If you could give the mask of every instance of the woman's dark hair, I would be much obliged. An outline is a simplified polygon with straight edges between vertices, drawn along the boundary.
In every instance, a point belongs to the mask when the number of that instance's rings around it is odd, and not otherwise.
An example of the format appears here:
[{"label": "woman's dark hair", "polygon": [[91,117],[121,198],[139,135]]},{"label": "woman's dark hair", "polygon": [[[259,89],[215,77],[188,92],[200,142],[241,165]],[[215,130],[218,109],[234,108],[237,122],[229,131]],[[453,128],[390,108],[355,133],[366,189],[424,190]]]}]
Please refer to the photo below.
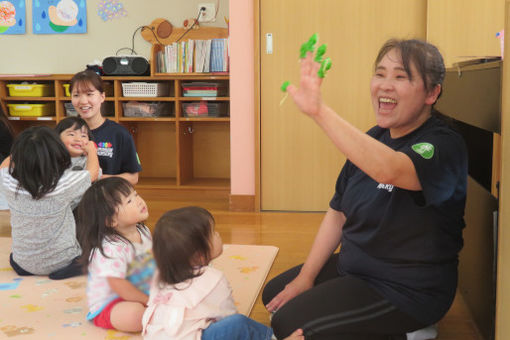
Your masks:
[{"label": "woman's dark hair", "polygon": [[412,75],[410,66],[413,62],[424,83],[425,89],[428,91],[432,90],[436,85],[442,85],[445,75],[445,66],[442,56],[437,48],[432,44],[419,40],[414,39],[410,40],[405,40],[389,39],[380,49],[374,64],[374,68],[376,68],[385,55],[389,52],[394,49],[400,53],[403,65],[408,77],[412,80]]},{"label": "woman's dark hair", "polygon": [[92,140],[92,134],[90,129],[86,122],[82,118],[78,117],[66,117],[66,118],[62,120],[56,125],[55,130],[59,136],[63,131],[64,131],[70,128],[73,128],[73,130],[80,130],[80,132],[83,126],[86,130],[88,135],[89,140]]},{"label": "woman's dark hair", "polygon": [[9,167],[9,173],[19,182],[18,189],[22,188],[29,192],[33,199],[39,199],[55,189],[59,181],[65,170],[69,168],[71,164],[69,153],[54,130],[45,126],[37,126],[28,128],[22,132],[14,141],[11,151],[11,159]]},{"label": "woman's dark hair", "polygon": [[[120,177],[109,177],[95,182],[86,190],[77,208],[77,237],[82,249],[82,253],[81,262],[86,268],[94,251],[99,250],[102,255],[107,257],[103,249],[103,240],[107,239],[114,240],[119,239],[126,243],[131,244],[129,240],[120,234],[117,229],[112,227],[113,219],[117,213],[123,197],[129,196],[134,189],[132,185],[126,180]],[[137,227],[140,231],[145,232],[142,223]]]},{"label": "woman's dark hair", "polygon": [[85,70],[77,73],[73,76],[70,82],[70,91],[71,93],[76,86],[79,89],[88,89],[88,85],[92,85],[95,89],[102,93],[104,92],[103,82],[101,78],[98,74],[93,71],[89,70]]},{"label": "woman's dark hair", "polygon": [[156,224],[153,239],[153,253],[159,272],[159,283],[173,285],[201,275],[201,272],[196,270],[196,263],[197,259],[204,259],[207,264],[210,260],[211,246],[210,242],[213,231],[214,218],[207,210],[199,207],[191,206],[169,211],[162,215]]}]

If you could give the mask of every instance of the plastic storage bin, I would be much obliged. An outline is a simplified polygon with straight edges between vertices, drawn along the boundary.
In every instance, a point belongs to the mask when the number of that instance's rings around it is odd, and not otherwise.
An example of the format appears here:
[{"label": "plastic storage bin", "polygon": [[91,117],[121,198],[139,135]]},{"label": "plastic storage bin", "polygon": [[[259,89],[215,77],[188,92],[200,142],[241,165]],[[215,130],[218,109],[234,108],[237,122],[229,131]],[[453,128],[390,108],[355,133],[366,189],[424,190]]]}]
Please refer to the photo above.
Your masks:
[{"label": "plastic storage bin", "polygon": [[215,102],[201,101],[199,102],[191,102],[183,103],[182,106],[183,110],[182,110],[185,117],[214,117],[229,116],[229,107],[228,103],[222,102]]},{"label": "plastic storage bin", "polygon": [[53,93],[53,88],[51,84],[7,84],[9,92],[9,96],[18,97],[36,97],[51,96]]},{"label": "plastic storage bin", "polygon": [[51,103],[46,103],[42,104],[7,104],[9,111],[10,116],[27,117],[52,116],[54,110],[52,110],[53,106]]},{"label": "plastic storage bin", "polygon": [[154,97],[169,96],[169,88],[168,83],[157,83],[135,82],[131,82],[129,83],[122,83],[123,95],[125,97]]},{"label": "plastic storage bin", "polygon": [[[109,96],[113,96],[113,87],[111,83],[103,83],[104,90],[107,97]],[[70,84],[63,84],[64,92],[65,96],[69,97],[71,96],[70,89]]]},{"label": "plastic storage bin", "polygon": [[171,107],[171,103],[163,102],[144,102],[130,101],[122,104],[125,117],[150,117],[171,116],[175,115]]},{"label": "plastic storage bin", "polygon": [[66,103],[64,103],[65,113],[66,111],[66,116],[78,116],[78,112],[75,109],[72,103],[68,102]]},{"label": "plastic storage bin", "polygon": [[70,84],[63,84],[64,92],[65,92],[65,96],[69,97],[71,96],[70,89]]}]

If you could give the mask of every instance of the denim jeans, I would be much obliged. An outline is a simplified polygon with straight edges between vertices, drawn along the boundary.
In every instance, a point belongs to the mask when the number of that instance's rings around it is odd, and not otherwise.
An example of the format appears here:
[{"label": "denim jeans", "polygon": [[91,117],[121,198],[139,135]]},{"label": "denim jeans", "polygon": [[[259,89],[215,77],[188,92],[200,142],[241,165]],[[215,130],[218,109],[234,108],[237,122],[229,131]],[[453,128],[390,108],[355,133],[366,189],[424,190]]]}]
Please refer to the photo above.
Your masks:
[{"label": "denim jeans", "polygon": [[245,316],[241,314],[234,314],[211,324],[202,333],[201,340],[267,340],[271,339],[272,334],[272,329]]}]

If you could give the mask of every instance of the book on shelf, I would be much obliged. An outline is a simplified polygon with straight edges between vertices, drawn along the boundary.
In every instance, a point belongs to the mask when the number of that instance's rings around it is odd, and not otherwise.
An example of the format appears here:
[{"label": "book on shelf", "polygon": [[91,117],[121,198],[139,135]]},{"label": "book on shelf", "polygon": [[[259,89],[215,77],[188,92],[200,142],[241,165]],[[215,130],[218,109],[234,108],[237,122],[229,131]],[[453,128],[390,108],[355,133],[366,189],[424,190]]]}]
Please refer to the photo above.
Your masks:
[{"label": "book on shelf", "polygon": [[165,46],[161,51],[157,52],[156,56],[157,73],[188,73],[195,72],[199,73],[210,72],[228,72],[229,68],[229,51],[228,44],[229,38],[223,39],[197,40],[189,40],[181,42],[175,42]]}]

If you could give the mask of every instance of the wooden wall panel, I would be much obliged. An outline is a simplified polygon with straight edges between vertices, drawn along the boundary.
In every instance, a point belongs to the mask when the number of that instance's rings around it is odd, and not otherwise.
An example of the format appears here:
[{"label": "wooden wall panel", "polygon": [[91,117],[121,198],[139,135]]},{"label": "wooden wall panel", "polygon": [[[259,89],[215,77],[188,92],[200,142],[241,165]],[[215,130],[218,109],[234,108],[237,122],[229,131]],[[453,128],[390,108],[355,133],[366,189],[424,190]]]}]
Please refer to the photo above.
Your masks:
[{"label": "wooden wall panel", "polygon": [[[261,145],[261,210],[280,210],[321,211],[326,210],[334,189],[334,183],[345,158],[314,123],[298,111],[290,99],[280,106],[283,93],[278,89],[285,79],[297,83],[299,74],[299,47],[315,32],[319,34],[320,43],[325,43],[329,46],[326,55],[332,58],[333,65],[323,84],[323,99],[340,114],[363,131],[368,130],[375,122],[369,95],[369,84],[373,69],[373,62],[382,43],[392,37],[426,39],[426,0],[387,0],[383,1],[361,0],[354,1],[334,0],[315,2],[307,0],[260,0],[260,47]],[[273,54],[266,54],[266,33],[273,34]]]},{"label": "wooden wall panel", "polygon": [[496,33],[504,28],[504,1],[500,0],[428,0],[427,9],[427,40],[438,46],[444,57],[446,65],[450,66],[454,63],[466,59],[461,56],[467,56],[471,59],[475,56],[500,56],[500,45]]}]

